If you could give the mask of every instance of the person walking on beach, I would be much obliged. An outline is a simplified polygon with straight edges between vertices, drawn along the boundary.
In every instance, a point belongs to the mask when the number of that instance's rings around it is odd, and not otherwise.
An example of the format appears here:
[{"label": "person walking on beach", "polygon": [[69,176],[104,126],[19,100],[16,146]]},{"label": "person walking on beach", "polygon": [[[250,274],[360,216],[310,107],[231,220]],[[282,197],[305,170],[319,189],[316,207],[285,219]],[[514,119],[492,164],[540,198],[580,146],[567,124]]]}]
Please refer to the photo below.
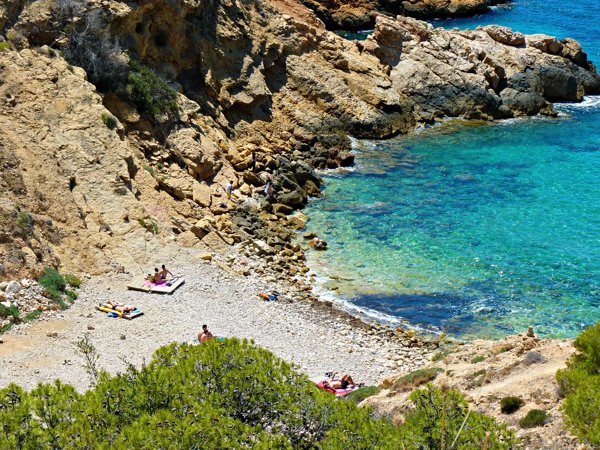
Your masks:
[{"label": "person walking on beach", "polygon": [[232,195],[233,189],[234,189],[233,182],[231,181],[229,181],[229,183],[226,187],[226,191],[227,199],[230,200]]}]

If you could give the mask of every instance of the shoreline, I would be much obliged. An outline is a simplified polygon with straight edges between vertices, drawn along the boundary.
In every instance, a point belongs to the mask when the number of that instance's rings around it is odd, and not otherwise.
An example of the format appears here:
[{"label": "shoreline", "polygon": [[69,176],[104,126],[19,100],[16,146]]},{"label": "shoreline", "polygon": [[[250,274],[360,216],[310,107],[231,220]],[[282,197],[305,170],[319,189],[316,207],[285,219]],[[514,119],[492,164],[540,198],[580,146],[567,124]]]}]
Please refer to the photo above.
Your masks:
[{"label": "shoreline", "polygon": [[[131,278],[130,273],[95,279],[84,284],[77,301],[67,310],[46,314],[34,322],[19,325],[2,335],[4,343],[0,344],[0,389],[13,382],[31,390],[40,382],[52,382],[56,377],[82,391],[89,387],[89,380],[83,368],[83,361],[74,346],[87,332],[100,355],[99,366],[113,374],[124,370],[129,363],[139,366],[150,359],[151,354],[159,347],[174,342],[186,342],[194,339],[202,324],[207,323],[211,331],[218,336],[249,339],[295,365],[312,379],[317,379],[327,371],[347,372],[361,382],[376,384],[387,377],[411,371],[428,364],[437,342],[382,326],[373,326],[325,302],[299,300],[304,294],[295,287],[251,275],[246,276],[223,270],[218,256],[211,263],[198,259],[199,251],[184,251],[168,244],[161,253],[162,260],[167,261],[174,272],[185,276],[187,282],[173,294],[166,296],[126,290],[125,286]],[[131,321],[109,318],[94,308],[98,303],[106,300],[114,300],[137,305],[146,314]],[[276,302],[265,302],[258,298],[258,291],[278,290],[281,294]]]}]

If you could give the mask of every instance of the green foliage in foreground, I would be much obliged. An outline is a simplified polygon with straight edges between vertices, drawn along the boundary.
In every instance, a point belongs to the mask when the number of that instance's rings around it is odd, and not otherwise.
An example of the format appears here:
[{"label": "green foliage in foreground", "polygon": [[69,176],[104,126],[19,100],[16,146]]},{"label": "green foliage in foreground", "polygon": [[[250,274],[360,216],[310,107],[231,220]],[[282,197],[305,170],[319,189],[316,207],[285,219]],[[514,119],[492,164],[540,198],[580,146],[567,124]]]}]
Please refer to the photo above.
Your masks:
[{"label": "green foliage in foreground", "polygon": [[179,109],[177,102],[177,93],[165,80],[152,70],[133,60],[130,63],[130,70],[128,76],[128,83],[127,88],[132,101],[137,105],[139,109],[154,118],[162,114],[173,115],[177,113]]},{"label": "green foliage in foreground", "polygon": [[[512,449],[516,443],[514,434],[503,424],[497,424],[493,418],[469,410],[468,405],[462,394],[454,390],[445,392],[430,385],[412,392],[409,397],[416,407],[406,415],[405,422],[401,428],[403,436],[403,449],[477,449],[481,448],[494,449]],[[487,446],[483,445],[487,438]],[[489,438],[485,437],[489,431]]]},{"label": "green foliage in foreground", "polygon": [[14,384],[0,391],[0,449],[74,448],[153,448],[207,448],[241,448],[264,449],[278,448],[365,449],[398,449],[399,431],[387,421],[372,419],[369,410],[356,407],[352,402],[337,401],[331,394],[318,390],[306,377],[295,372],[291,366],[264,349],[257,348],[245,341],[233,339],[224,341],[215,340],[196,346],[171,344],[158,350],[149,364],[138,371],[131,366],[124,374],[113,377],[101,372],[96,388],[80,395],[70,386],[56,382],[52,385],[41,385],[29,394]]},{"label": "green foliage in foreground", "polygon": [[[417,408],[407,416],[406,424],[398,429],[385,419],[375,419],[369,409],[357,407],[354,402],[337,400],[332,394],[317,389],[306,377],[295,372],[291,366],[268,351],[237,339],[213,340],[198,346],[172,344],[158,349],[149,364],[139,369],[131,367],[123,374],[112,377],[103,372],[94,373],[95,387],[83,394],[57,381],[52,385],[40,385],[29,394],[14,384],[0,391],[0,449],[68,448],[73,449],[226,449],[305,449],[316,448],[324,450],[361,449],[437,449],[442,432],[446,438],[444,448],[481,448],[488,430],[491,434],[488,449],[508,449],[513,436],[490,418],[469,412],[463,397],[454,391],[444,393],[430,386],[415,393],[411,397]],[[449,444],[456,438],[455,447]]]},{"label": "green foliage in foreground", "polygon": [[565,396],[563,410],[566,416],[564,420],[572,432],[595,448],[600,448],[600,322],[595,325],[589,327],[576,338],[574,345],[579,352],[571,357],[567,362],[567,368],[557,372],[557,380]]}]

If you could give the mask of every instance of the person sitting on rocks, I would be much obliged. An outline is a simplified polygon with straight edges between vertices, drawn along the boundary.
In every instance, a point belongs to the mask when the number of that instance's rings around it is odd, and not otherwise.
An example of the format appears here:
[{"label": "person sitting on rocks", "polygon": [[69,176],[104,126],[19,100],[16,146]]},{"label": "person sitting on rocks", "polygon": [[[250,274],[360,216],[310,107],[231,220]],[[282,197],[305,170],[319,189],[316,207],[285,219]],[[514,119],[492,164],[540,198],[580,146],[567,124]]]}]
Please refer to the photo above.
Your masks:
[{"label": "person sitting on rocks", "polygon": [[202,327],[202,331],[198,334],[198,341],[200,342],[204,342],[214,338],[213,334],[209,331],[207,325],[203,323]]},{"label": "person sitting on rocks", "polygon": [[134,305],[126,305],[122,303],[113,301],[107,301],[103,306],[109,307],[114,310],[122,313],[126,313],[134,311],[138,308]]}]

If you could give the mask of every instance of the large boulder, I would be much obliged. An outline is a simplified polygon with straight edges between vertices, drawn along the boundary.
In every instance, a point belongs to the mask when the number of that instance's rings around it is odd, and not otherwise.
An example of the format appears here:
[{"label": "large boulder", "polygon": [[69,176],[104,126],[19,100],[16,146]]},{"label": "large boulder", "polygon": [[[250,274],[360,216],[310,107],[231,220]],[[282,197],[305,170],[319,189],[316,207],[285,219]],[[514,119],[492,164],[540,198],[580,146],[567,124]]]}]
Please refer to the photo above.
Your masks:
[{"label": "large boulder", "polygon": [[278,203],[296,208],[300,207],[305,203],[305,199],[299,191],[295,190],[287,193],[280,194],[277,199]]},{"label": "large boulder", "polygon": [[587,66],[587,54],[583,50],[579,42],[569,38],[566,38],[561,41],[562,47],[561,55],[566,58],[567,58],[579,66],[586,68]]},{"label": "large boulder", "polygon": [[555,55],[560,53],[563,47],[561,43],[554,37],[543,34],[533,34],[527,36],[527,46],[535,48],[545,53],[553,54]]}]

